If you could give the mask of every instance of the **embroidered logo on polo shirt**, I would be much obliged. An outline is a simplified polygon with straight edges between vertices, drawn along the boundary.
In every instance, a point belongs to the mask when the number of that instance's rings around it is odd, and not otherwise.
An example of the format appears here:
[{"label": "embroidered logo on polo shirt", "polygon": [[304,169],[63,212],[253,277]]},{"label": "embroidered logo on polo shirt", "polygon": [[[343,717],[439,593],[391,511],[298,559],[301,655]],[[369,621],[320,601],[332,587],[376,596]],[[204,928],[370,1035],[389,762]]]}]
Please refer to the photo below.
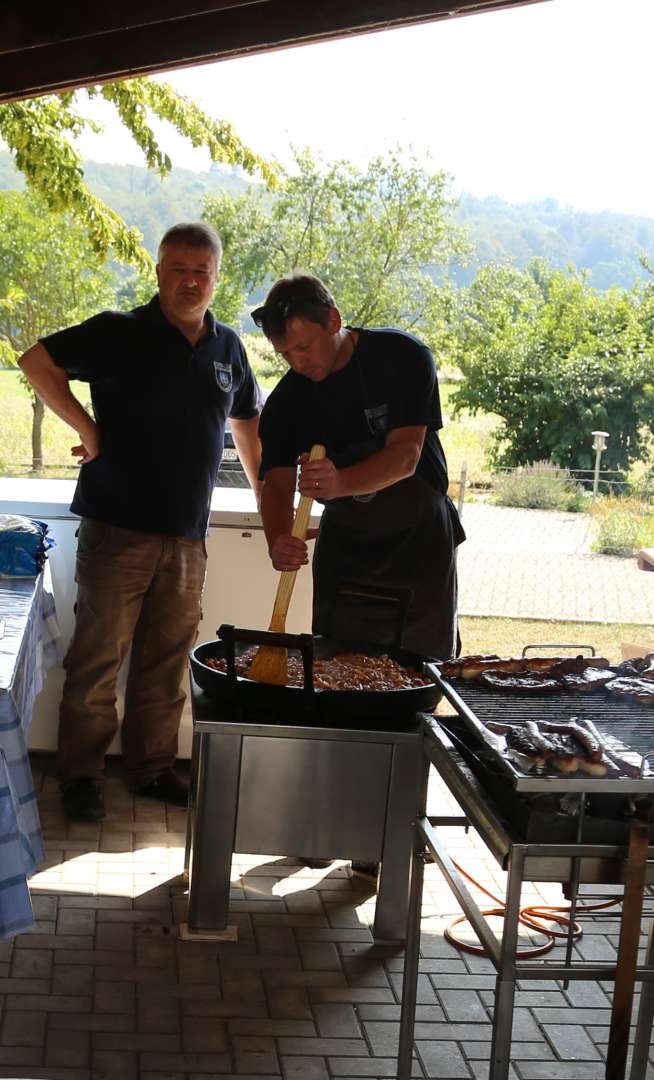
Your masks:
[{"label": "embroidered logo on polo shirt", "polygon": [[377,435],[385,433],[388,428],[389,418],[389,404],[380,404],[382,405],[364,409],[364,413],[369,429],[373,435]]},{"label": "embroidered logo on polo shirt", "polygon": [[231,391],[232,387],[232,368],[230,363],[221,363],[217,361],[214,361],[214,366],[216,378],[218,385],[222,391],[227,392]]}]

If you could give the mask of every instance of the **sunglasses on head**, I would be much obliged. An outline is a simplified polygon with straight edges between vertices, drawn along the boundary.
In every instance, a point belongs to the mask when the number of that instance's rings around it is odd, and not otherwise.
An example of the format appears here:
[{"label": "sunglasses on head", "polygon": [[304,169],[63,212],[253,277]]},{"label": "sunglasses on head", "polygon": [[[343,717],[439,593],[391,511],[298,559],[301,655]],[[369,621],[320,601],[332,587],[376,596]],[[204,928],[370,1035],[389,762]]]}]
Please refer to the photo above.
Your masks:
[{"label": "sunglasses on head", "polygon": [[257,308],[251,313],[251,317],[256,326],[265,330],[268,328],[275,330],[277,328],[283,329],[285,322],[292,313],[293,309],[293,301],[289,299],[272,300]]}]

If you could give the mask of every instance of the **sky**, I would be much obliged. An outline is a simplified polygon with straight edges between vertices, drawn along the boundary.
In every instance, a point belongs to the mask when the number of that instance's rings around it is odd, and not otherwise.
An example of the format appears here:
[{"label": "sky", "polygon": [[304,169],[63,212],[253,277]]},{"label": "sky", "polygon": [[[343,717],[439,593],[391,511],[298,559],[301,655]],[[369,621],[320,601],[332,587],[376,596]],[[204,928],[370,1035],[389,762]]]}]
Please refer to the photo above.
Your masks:
[{"label": "sky", "polygon": [[[242,140],[259,153],[288,165],[292,146],[309,146],[326,160],[346,158],[363,167],[372,158],[399,146],[412,151],[422,163],[452,175],[452,194],[495,195],[516,203],[550,196],[578,209],[619,211],[654,217],[654,142],[651,137],[651,55],[654,38],[654,0],[549,0],[543,3],[291,49],[166,73],[165,79],[216,118],[230,120]],[[85,137],[78,145],[87,159],[142,165],[141,155],[108,111],[93,108],[92,116],[108,122],[103,135]],[[194,151],[163,126],[157,130],[175,165],[196,169],[208,168],[207,152]]]}]

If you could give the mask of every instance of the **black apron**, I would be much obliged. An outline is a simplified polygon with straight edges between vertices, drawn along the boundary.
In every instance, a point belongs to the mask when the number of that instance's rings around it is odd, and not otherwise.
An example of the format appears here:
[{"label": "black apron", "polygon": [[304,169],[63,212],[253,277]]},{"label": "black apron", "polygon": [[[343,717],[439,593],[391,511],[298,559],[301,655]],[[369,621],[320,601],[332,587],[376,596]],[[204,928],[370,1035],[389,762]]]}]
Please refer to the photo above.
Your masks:
[{"label": "black apron", "polygon": [[[367,642],[387,647],[400,644],[407,651],[444,660],[458,654],[456,547],[465,537],[455,508],[448,496],[440,493],[420,476],[414,475],[372,494],[326,501],[313,559],[313,632],[341,640]],[[366,459],[385,446],[386,430],[377,431],[369,441],[352,445],[332,458],[337,469]],[[374,433],[377,409],[368,406],[371,400],[362,379],[364,406],[369,427]]]}]

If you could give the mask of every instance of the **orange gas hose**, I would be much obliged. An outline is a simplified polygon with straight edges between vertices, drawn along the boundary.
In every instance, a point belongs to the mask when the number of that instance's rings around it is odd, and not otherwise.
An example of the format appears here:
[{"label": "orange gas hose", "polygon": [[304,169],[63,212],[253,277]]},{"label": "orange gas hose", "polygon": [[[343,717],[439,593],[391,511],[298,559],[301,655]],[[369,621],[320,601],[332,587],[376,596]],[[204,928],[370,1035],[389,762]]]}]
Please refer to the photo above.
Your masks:
[{"label": "orange gas hose", "polygon": [[[557,930],[545,923],[554,923],[569,929],[571,923],[564,913],[570,911],[569,907],[563,906],[531,904],[520,908],[518,922],[544,935],[546,940],[543,945],[521,950],[516,953],[516,959],[526,959],[541,956],[549,952],[560,938],[567,938],[568,930]],[[474,945],[457,938],[452,929],[460,924],[468,921],[467,915],[463,914],[456,917],[444,931],[444,938],[456,948],[464,952],[476,955],[486,956],[487,952],[482,945]],[[459,873],[477,889],[492,900],[498,906],[481,910],[481,915],[503,917],[507,906],[502,899],[495,896],[455,861],[453,864]],[[620,902],[620,898],[589,905],[578,906],[577,910],[583,912],[594,911],[614,906]],[[578,941],[582,936],[583,932],[576,920],[573,924],[573,940]]]}]

